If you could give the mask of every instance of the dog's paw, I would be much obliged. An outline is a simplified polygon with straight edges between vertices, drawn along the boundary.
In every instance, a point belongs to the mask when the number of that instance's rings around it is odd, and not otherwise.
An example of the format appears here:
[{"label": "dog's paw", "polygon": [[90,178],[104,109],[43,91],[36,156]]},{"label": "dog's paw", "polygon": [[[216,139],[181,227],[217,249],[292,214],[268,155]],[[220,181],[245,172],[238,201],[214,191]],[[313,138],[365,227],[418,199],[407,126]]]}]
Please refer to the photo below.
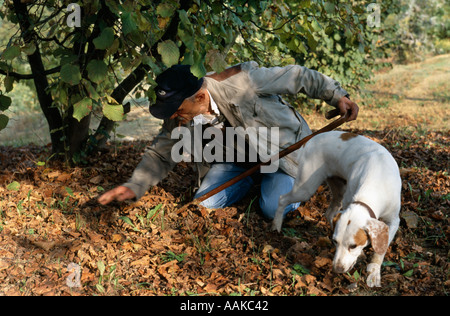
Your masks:
[{"label": "dog's paw", "polygon": [[283,221],[283,216],[282,212],[277,212],[272,222],[272,224],[271,228],[273,231],[277,230],[275,231],[281,232],[281,229]]},{"label": "dog's paw", "polygon": [[366,282],[369,287],[381,287],[381,278],[380,274],[372,273],[367,277],[367,281]]},{"label": "dog's paw", "polygon": [[277,231],[280,232],[281,230],[281,225],[279,225],[274,221],[273,221],[271,226],[271,230],[273,231]]},{"label": "dog's paw", "polygon": [[377,264],[371,263],[373,264],[369,264],[367,268],[367,271],[369,274],[367,278],[366,282],[369,287],[381,287],[381,281],[380,266]]}]

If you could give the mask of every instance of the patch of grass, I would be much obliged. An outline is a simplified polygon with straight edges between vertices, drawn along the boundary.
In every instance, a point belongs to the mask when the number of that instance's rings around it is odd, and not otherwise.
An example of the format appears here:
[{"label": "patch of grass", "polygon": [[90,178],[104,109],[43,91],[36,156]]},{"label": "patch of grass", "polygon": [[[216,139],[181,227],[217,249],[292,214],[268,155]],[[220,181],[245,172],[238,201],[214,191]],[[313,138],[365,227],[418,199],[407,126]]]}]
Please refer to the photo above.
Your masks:
[{"label": "patch of grass", "polygon": [[177,262],[182,262],[185,258],[188,255],[185,253],[178,254],[178,255],[171,251],[169,251],[162,255],[162,258],[163,262],[169,262],[175,260],[179,261]]},{"label": "patch of grass", "polygon": [[[359,95],[351,96],[353,100],[360,106],[358,120],[344,124],[343,128],[360,129],[374,129],[379,130],[396,128],[401,129],[428,131],[448,130],[450,118],[450,104],[449,100],[450,82],[450,54],[431,57],[421,62],[405,65],[394,65],[393,69],[376,74],[372,83]],[[312,113],[303,115],[312,129],[318,129],[329,123],[322,114]]]}]

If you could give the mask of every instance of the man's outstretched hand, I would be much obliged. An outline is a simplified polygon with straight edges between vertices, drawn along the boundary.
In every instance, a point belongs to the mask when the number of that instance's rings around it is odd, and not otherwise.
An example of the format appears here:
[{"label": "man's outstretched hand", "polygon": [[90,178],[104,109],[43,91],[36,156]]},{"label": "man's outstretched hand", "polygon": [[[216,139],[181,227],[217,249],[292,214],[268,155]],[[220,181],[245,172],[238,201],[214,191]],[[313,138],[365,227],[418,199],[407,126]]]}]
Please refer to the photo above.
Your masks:
[{"label": "man's outstretched hand", "polygon": [[357,104],[346,97],[344,96],[338,101],[337,108],[339,111],[341,116],[345,115],[348,111],[350,111],[350,115],[348,121],[356,120],[356,119],[358,115],[359,108]]},{"label": "man's outstretched hand", "polygon": [[119,186],[105,193],[98,198],[98,202],[103,205],[105,205],[113,201],[113,200],[122,201],[135,198],[136,196],[134,192],[130,189],[127,187],[123,186]]}]

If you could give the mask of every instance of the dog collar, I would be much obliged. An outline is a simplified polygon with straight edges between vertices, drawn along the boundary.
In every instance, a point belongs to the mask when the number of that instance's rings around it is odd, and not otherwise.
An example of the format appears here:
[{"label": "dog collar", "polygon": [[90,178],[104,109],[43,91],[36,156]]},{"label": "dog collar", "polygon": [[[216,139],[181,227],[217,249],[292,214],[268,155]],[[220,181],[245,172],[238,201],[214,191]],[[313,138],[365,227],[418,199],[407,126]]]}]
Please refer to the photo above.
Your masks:
[{"label": "dog collar", "polygon": [[370,217],[374,219],[378,219],[377,218],[371,207],[365,203],[360,201],[354,201],[356,202],[352,202],[352,204],[357,204],[362,206],[366,208],[369,213]]}]

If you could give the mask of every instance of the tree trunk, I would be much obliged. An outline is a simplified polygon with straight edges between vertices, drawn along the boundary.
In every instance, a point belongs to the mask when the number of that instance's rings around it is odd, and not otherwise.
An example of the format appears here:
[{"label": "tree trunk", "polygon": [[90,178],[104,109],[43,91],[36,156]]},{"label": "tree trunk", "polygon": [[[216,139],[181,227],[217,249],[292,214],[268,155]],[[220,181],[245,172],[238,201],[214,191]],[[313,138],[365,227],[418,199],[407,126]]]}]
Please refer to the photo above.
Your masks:
[{"label": "tree trunk", "polygon": [[42,60],[39,46],[35,32],[31,26],[27,9],[26,4],[19,0],[14,0],[13,3],[15,12],[20,25],[22,37],[25,43],[25,44],[32,43],[35,45],[36,49],[34,53],[28,56],[28,59],[33,76],[33,80],[35,85],[38,99],[43,113],[48,123],[52,145],[52,153],[59,153],[64,152],[63,121],[62,117],[58,109],[53,104],[53,100],[49,90],[49,85]]},{"label": "tree trunk", "polygon": [[[79,121],[73,117],[73,110],[74,112],[73,104],[68,104],[70,105],[64,117],[64,131],[66,148],[65,149],[65,158],[66,162],[79,162],[81,157],[80,156],[84,149],[87,143],[89,136],[90,126],[90,122],[92,113],[90,113]],[[74,95],[80,93],[78,86],[73,86],[69,88],[69,95]]]}]

